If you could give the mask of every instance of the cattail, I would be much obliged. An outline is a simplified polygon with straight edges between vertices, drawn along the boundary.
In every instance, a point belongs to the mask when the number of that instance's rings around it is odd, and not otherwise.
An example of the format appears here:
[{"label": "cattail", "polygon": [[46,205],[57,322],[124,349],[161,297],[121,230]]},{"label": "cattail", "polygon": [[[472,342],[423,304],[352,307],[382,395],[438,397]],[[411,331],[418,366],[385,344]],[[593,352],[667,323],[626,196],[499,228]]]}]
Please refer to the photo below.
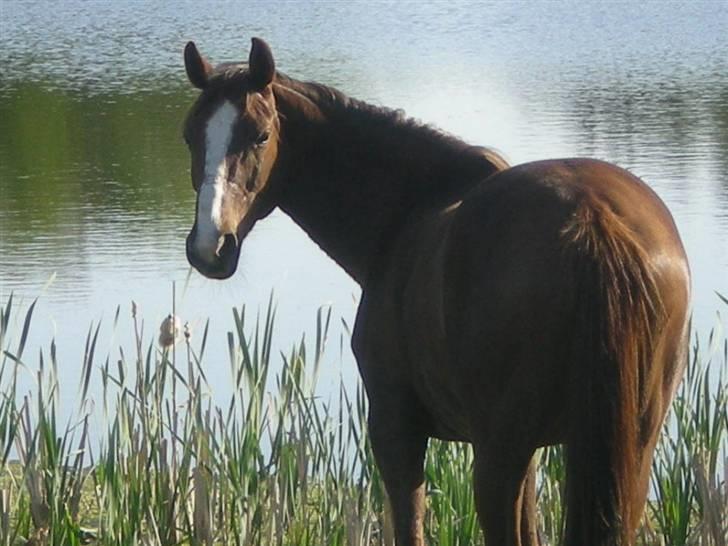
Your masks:
[{"label": "cattail", "polygon": [[164,349],[167,349],[173,346],[179,336],[181,328],[181,319],[170,314],[161,322],[159,337],[158,341],[160,346]]}]

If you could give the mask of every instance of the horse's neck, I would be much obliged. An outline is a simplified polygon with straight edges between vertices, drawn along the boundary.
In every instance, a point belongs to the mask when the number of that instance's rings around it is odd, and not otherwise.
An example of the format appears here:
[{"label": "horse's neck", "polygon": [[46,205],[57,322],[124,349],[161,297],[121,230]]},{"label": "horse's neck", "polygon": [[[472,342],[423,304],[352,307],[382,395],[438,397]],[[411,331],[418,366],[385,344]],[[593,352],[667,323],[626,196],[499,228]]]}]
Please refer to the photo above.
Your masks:
[{"label": "horse's neck", "polygon": [[300,225],[319,246],[361,284],[406,220],[412,213],[452,203],[465,191],[497,169],[483,153],[460,142],[437,135],[431,130],[396,120],[392,114],[370,112],[372,118],[360,124],[354,123],[339,111],[335,115],[310,97],[284,86],[277,86],[276,97],[281,118],[283,149],[289,169],[279,206]]}]

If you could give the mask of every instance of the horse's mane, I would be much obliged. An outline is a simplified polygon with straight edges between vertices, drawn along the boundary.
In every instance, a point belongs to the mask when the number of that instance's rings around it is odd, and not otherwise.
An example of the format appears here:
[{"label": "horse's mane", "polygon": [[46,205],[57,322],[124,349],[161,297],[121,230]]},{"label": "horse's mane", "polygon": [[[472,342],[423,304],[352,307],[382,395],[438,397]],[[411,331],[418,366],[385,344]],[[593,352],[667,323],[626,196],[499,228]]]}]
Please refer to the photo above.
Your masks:
[{"label": "horse's mane", "polygon": [[[277,70],[274,83],[310,102],[324,114],[328,120],[335,121],[334,126],[349,138],[360,139],[361,146],[353,148],[359,150],[377,149],[381,161],[391,161],[399,166],[406,165],[405,171],[400,178],[405,192],[410,196],[410,206],[426,206],[452,202],[474,185],[491,175],[508,167],[508,163],[495,151],[484,147],[471,145],[456,137],[432,126],[406,116],[403,110],[378,106],[353,98],[330,86],[315,82],[300,81]],[[245,86],[248,68],[247,63],[224,63],[216,67],[210,79],[210,85],[225,87]]]},{"label": "horse's mane", "polygon": [[[466,153],[474,151],[472,146],[458,138],[433,126],[407,116],[403,110],[374,105],[351,97],[337,89],[317,82],[297,80],[280,71],[276,71],[276,83],[301,95],[312,102],[329,116],[333,116],[346,125],[357,127],[359,131],[370,129],[392,131],[395,138],[413,136],[424,145],[428,143],[438,146],[452,153]],[[232,81],[245,79],[248,69],[247,63],[223,63],[216,66],[211,78],[211,85],[224,85]]]},{"label": "horse's mane", "polygon": [[328,115],[337,117],[341,121],[349,125],[355,125],[360,130],[369,128],[376,129],[386,129],[394,132],[397,137],[408,135],[417,136],[420,141],[442,146],[450,151],[461,153],[471,151],[473,147],[460,139],[431,125],[423,123],[417,119],[406,116],[404,110],[378,106],[350,97],[344,93],[330,86],[315,82],[297,80],[277,71],[276,82],[302,95],[312,101]]}]

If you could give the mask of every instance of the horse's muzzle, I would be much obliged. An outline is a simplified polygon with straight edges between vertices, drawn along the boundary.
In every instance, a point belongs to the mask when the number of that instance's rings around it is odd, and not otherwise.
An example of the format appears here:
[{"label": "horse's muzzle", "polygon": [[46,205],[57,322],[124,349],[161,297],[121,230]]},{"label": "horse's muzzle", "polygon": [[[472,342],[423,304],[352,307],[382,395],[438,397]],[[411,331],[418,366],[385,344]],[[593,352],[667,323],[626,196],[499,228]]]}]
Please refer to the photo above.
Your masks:
[{"label": "horse's muzzle", "polygon": [[186,253],[189,263],[203,275],[209,278],[220,279],[225,279],[230,277],[235,273],[237,266],[240,248],[237,240],[235,236],[231,234],[225,234],[222,243],[214,253],[206,253],[203,255],[195,243],[197,235],[196,226],[188,234],[186,241]]}]

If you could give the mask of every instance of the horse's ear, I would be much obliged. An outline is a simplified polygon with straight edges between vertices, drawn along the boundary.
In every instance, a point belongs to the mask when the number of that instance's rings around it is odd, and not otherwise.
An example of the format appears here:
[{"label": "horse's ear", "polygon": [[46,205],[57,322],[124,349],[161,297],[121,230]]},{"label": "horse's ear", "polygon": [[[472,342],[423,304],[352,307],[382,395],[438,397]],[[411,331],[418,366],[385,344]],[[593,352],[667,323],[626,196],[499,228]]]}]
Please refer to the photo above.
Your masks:
[{"label": "horse's ear", "polygon": [[207,60],[201,56],[194,42],[190,41],[186,46],[184,52],[185,68],[190,82],[196,87],[203,90],[207,85],[209,76],[212,71],[212,67]]},{"label": "horse's ear", "polygon": [[253,86],[259,89],[263,89],[273,81],[275,70],[275,64],[271,50],[267,43],[261,39],[253,37],[249,57],[249,76]]}]

